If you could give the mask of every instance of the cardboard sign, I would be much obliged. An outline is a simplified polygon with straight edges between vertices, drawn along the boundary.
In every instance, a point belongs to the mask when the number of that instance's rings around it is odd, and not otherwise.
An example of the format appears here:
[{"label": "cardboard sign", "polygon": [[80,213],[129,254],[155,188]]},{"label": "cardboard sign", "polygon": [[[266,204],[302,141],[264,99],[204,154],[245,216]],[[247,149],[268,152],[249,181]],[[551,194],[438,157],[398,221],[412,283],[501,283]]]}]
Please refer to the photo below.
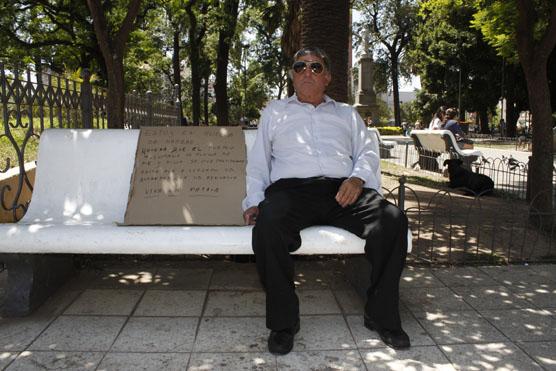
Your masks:
[{"label": "cardboard sign", "polygon": [[243,225],[241,202],[245,195],[245,180],[246,152],[244,136],[240,127],[141,127],[127,208],[124,220],[124,225]]}]

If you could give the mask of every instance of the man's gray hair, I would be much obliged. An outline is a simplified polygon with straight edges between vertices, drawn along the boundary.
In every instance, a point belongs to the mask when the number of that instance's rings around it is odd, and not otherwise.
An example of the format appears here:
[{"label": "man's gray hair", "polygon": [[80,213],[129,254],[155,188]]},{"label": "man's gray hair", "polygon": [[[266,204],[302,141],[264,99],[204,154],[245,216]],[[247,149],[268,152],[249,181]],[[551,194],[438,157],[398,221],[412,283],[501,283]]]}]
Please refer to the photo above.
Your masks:
[{"label": "man's gray hair", "polygon": [[293,58],[294,62],[298,60],[301,57],[307,55],[311,55],[319,57],[323,62],[324,66],[326,70],[330,71],[331,66],[329,57],[328,56],[324,50],[318,47],[314,47],[310,46],[312,47],[305,47],[299,50],[295,53]]}]

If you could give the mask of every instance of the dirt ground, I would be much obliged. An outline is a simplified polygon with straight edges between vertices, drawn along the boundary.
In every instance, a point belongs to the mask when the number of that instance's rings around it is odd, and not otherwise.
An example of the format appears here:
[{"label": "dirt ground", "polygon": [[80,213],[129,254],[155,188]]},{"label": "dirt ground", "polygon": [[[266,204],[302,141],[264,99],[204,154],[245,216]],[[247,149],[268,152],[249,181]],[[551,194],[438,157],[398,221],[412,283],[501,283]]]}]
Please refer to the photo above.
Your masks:
[{"label": "dirt ground", "polygon": [[389,169],[383,175],[383,187],[392,192],[385,191],[385,198],[397,201],[399,192],[399,177],[404,174],[407,178],[404,207],[413,235],[413,250],[408,258],[414,262],[436,264],[468,264],[534,262],[556,262],[555,232],[554,215],[536,215],[530,211],[529,204],[525,201],[506,198],[502,195],[495,194],[478,198],[465,195],[463,191],[448,188],[447,181],[424,182],[417,173],[406,169],[399,171]]}]

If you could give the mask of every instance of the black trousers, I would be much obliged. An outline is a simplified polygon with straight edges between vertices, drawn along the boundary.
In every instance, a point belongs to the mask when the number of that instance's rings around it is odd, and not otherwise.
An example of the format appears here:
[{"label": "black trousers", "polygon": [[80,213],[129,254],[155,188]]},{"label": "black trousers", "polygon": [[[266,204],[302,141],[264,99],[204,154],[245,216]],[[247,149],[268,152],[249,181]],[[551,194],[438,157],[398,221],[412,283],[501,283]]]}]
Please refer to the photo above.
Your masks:
[{"label": "black trousers", "polygon": [[345,229],[366,240],[365,254],[372,267],[365,311],[376,323],[384,328],[395,330],[401,327],[399,312],[399,281],[405,262],[407,251],[407,218],[396,206],[386,200],[374,190],[364,188],[362,194],[354,204],[343,209],[334,198],[343,179],[319,178],[296,179],[280,179],[265,190],[265,198],[259,205],[259,212],[252,236],[252,243],[255,254],[258,273],[266,293],[266,324],[269,329],[280,330],[294,326],[299,316],[299,304],[294,285],[294,263],[290,254],[301,246],[300,230],[313,225],[329,225]]}]

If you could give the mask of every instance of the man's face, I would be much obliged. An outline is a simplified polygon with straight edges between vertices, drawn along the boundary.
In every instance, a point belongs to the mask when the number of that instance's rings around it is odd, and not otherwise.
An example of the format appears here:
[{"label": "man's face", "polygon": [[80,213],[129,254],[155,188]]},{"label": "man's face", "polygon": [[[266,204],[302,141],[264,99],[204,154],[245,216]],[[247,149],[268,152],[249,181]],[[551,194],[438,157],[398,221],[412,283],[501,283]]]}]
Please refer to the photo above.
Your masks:
[{"label": "man's face", "polygon": [[[331,80],[330,72],[324,68],[324,64],[321,58],[313,55],[304,55],[297,59],[296,62],[306,62],[306,68],[300,72],[292,71],[292,80],[297,94],[300,98],[307,97],[323,97],[327,86]],[[322,72],[316,73],[319,70],[313,71],[311,67],[312,62],[320,63],[323,67]]]}]

